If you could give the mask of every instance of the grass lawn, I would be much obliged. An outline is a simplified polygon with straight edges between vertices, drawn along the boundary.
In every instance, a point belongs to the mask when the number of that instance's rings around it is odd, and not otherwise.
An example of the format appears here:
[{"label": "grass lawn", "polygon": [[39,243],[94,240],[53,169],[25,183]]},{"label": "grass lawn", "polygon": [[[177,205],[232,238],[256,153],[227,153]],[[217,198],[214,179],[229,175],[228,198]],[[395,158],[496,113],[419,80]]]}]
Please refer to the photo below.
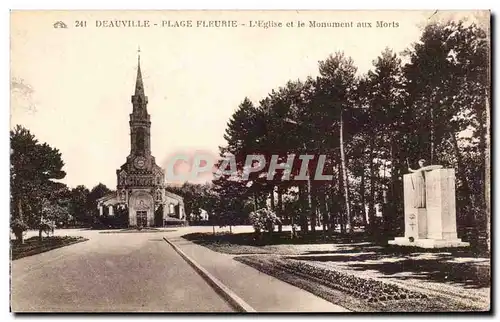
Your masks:
[{"label": "grass lawn", "polygon": [[338,246],[349,246],[348,252],[358,251],[363,252],[377,248],[377,252],[381,252],[386,256],[397,255],[395,256],[410,254],[417,252],[435,253],[450,252],[453,256],[464,257],[476,257],[480,256],[477,252],[468,248],[455,248],[425,249],[414,247],[406,247],[386,244],[388,239],[381,242],[372,242],[368,236],[362,232],[357,232],[350,235],[344,235],[337,233],[326,235],[321,231],[314,233],[309,232],[305,234],[298,232],[298,238],[290,239],[290,232],[287,231],[283,232],[274,232],[271,238],[264,234],[261,239],[257,239],[255,233],[243,233],[231,234],[226,232],[213,234],[214,233],[192,233],[181,236],[183,238],[218,252],[235,255],[254,254],[273,254],[290,255],[303,254],[307,255],[318,254],[330,254],[333,252],[343,252]]},{"label": "grass lawn", "polygon": [[342,271],[337,271],[313,266],[290,258],[267,255],[255,255],[251,256],[238,256],[233,258],[260,271],[310,292],[331,302],[344,307],[355,312],[447,312],[470,311],[485,311],[485,308],[472,303],[468,305],[452,299],[433,294],[432,295],[408,289],[399,285],[368,278],[359,277]]},{"label": "grass lawn", "polygon": [[236,234],[220,233],[194,233],[183,235],[182,237],[195,243],[201,245],[218,252],[237,255],[246,254],[273,254],[277,253],[284,254],[297,254],[296,245],[303,245],[302,249],[308,249],[307,245],[354,243],[364,242],[368,239],[362,234],[358,233],[348,236],[343,236],[339,234],[325,235],[321,232],[302,234],[298,231],[298,238],[290,239],[290,232],[274,232],[272,237],[264,234],[261,239],[257,239],[255,233],[240,233]]},{"label": "grass lawn", "polygon": [[140,230],[136,228],[128,228],[126,229],[114,230],[99,232],[101,234],[108,234],[127,233],[157,233],[172,232],[177,230],[175,229],[168,229],[148,228],[143,228]]},{"label": "grass lawn", "polygon": [[252,233],[226,234],[199,233],[187,234],[182,237],[214,251],[235,255],[234,259],[291,284],[353,311],[364,312],[382,311],[387,312],[434,312],[485,311],[489,310],[491,282],[489,257],[483,256],[469,248],[427,249],[387,245],[387,241],[377,243],[368,241],[364,234],[324,236],[322,232],[311,233],[292,240],[288,231],[259,239]]},{"label": "grass lawn", "polygon": [[44,237],[41,243],[38,236],[34,236],[25,240],[24,244],[20,244],[17,240],[11,240],[11,259],[14,260],[28,256],[30,256],[48,251],[53,249],[62,247],[81,242],[87,241],[88,239],[82,237],[66,236],[58,236]]}]

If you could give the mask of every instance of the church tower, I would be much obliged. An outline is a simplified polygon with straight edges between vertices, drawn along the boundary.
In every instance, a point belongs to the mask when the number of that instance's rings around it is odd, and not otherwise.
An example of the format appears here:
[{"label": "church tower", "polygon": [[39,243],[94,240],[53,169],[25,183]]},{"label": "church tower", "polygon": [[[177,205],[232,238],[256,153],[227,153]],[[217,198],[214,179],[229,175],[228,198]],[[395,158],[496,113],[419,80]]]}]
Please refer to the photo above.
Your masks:
[{"label": "church tower", "polygon": [[[106,216],[113,217],[117,210],[121,215],[128,216],[128,227],[162,227],[170,223],[181,224],[186,224],[186,216],[182,197],[167,191],[165,184],[165,171],[157,165],[151,151],[151,120],[147,110],[148,98],[145,94],[145,90],[142,75],[139,55],[134,93],[131,98],[132,112],[129,116],[130,138],[130,151],[124,164],[116,170],[117,180],[117,190],[97,200],[100,216]],[[126,224],[120,218],[121,225]]]},{"label": "church tower", "polygon": [[151,154],[151,135],[150,131],[151,125],[150,116],[147,111],[148,98],[145,94],[140,64],[140,57],[139,55],[138,60],[137,74],[135,88],[135,92],[131,99],[133,110],[130,116],[130,122],[129,120],[130,130],[131,145],[130,156],[141,156],[147,159]]},{"label": "church tower", "polygon": [[164,204],[165,195],[164,182],[164,172],[162,168],[157,165],[151,151],[151,120],[147,110],[148,98],[145,94],[139,55],[138,60],[137,73],[134,93],[131,98],[132,108],[132,112],[129,116],[130,136],[130,152],[125,163],[117,171],[117,190],[120,201],[127,205],[129,210],[129,226],[158,226],[162,222],[163,215],[160,208],[160,213],[158,213],[159,208]]}]

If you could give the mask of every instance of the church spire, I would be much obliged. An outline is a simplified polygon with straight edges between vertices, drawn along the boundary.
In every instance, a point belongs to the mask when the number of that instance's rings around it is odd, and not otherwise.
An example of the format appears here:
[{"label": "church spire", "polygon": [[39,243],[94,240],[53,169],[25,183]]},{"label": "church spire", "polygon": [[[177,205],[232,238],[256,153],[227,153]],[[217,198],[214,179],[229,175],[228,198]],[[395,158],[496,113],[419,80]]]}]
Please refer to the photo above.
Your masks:
[{"label": "church spire", "polygon": [[142,76],[140,62],[140,49],[138,49],[138,58],[137,75],[134,95],[132,95],[131,100],[133,105],[133,109],[131,114],[129,123],[131,131],[131,155],[147,156],[151,155],[150,140],[150,128],[151,124],[150,120],[150,116],[147,111],[148,98],[145,96]]},{"label": "church spire", "polygon": [[138,63],[137,74],[135,90],[135,96],[139,96],[143,97],[145,96],[143,83],[142,79],[142,75],[140,65],[140,47],[138,50]]}]

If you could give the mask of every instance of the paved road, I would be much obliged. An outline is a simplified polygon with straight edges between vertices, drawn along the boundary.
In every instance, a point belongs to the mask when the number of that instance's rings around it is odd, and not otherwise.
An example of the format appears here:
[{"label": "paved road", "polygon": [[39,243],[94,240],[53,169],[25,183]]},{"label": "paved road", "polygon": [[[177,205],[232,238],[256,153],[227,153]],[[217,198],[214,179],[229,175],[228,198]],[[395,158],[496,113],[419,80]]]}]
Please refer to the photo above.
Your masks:
[{"label": "paved road", "polygon": [[103,234],[93,231],[76,231],[72,231],[67,235],[80,235],[88,237],[89,241],[13,261],[11,279],[11,303],[13,312],[45,312],[50,311],[87,312],[137,311],[146,312],[230,312],[234,310],[162,239],[165,233],[123,233]]}]

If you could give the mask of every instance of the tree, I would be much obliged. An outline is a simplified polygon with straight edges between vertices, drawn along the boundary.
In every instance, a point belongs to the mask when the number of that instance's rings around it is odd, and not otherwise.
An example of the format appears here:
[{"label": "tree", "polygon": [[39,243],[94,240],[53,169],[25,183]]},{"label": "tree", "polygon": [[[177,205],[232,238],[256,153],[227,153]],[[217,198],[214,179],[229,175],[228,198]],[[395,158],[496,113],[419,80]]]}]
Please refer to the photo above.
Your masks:
[{"label": "tree", "polygon": [[484,172],[487,130],[485,107],[485,95],[487,98],[489,59],[489,46],[485,32],[474,23],[467,25],[461,22],[435,23],[426,26],[419,41],[408,54],[410,61],[404,69],[409,97],[408,103],[413,107],[413,126],[411,135],[417,138],[414,143],[421,154],[427,155],[432,162],[455,167],[458,181],[457,194],[458,219],[462,226],[474,227],[475,232],[470,234],[470,237],[478,236],[484,238],[487,219],[485,218],[484,193],[485,181]]},{"label": "tree", "polygon": [[249,215],[249,220],[253,227],[255,232],[260,240],[262,231],[268,232],[269,237],[272,237],[272,233],[274,232],[275,227],[280,221],[279,217],[277,217],[275,212],[267,208],[263,208],[252,212]]},{"label": "tree", "polygon": [[89,201],[90,191],[86,187],[82,185],[78,185],[78,186],[72,189],[70,193],[71,197],[70,207],[70,211],[72,214],[76,222],[81,223],[90,223],[91,219],[90,217],[92,213],[93,209],[88,207],[92,206]]},{"label": "tree", "polygon": [[[342,232],[352,228],[353,223],[366,223],[365,202],[368,206],[369,228],[375,237],[375,205],[382,204],[384,235],[398,233],[404,209],[402,176],[411,164],[421,158],[456,169],[458,218],[459,227],[486,222],[481,216],[487,216],[489,147],[488,136],[488,106],[484,99],[488,94],[488,44],[485,32],[474,24],[466,25],[462,22],[428,24],[424,29],[420,38],[405,54],[408,62],[403,66],[400,58],[388,48],[374,61],[374,68],[365,75],[357,78],[353,60],[341,53],[331,55],[319,63],[320,77],[287,82],[283,87],[273,90],[256,106],[246,97],[228,122],[225,137],[228,144],[220,148],[221,160],[231,154],[236,160],[238,173],[243,174],[245,157],[250,154],[262,154],[268,166],[273,155],[278,155],[278,162],[285,163],[289,154],[314,154],[309,171],[317,164],[316,156],[326,154],[329,173],[335,178],[330,182],[303,182],[293,180],[297,174],[298,163],[293,164],[290,182],[283,182],[266,175],[270,167],[251,173],[247,180],[222,178],[213,182],[222,200],[239,199],[244,204],[253,203],[253,210],[266,207],[268,202],[279,218],[298,219],[302,230],[307,232],[309,220],[313,231],[319,214],[323,219],[324,230],[339,224]],[[288,193],[287,203],[282,201]],[[276,191],[279,199],[275,203]]]},{"label": "tree", "polygon": [[207,211],[210,215],[214,211],[216,202],[212,187],[210,183],[204,184],[197,184],[186,182],[180,187],[168,187],[167,189],[173,193],[183,197],[185,211],[188,216],[192,215],[194,217],[188,220],[195,221],[199,221],[201,212],[203,210]]},{"label": "tree", "polygon": [[215,206],[213,209],[211,222],[215,225],[217,223],[220,227],[227,226],[231,227],[236,224],[240,224],[244,223],[249,211],[248,208],[248,204],[254,202],[249,202],[244,199],[248,194],[248,188],[240,181],[234,181],[230,180],[226,177],[223,176],[213,181],[213,189],[211,192],[212,199],[211,199]]},{"label": "tree", "polygon": [[87,224],[91,225],[96,223],[100,221],[99,216],[97,205],[97,200],[112,192],[105,184],[99,183],[91,189],[88,195],[86,208],[89,215],[87,220]]},{"label": "tree", "polygon": [[[26,221],[33,225],[38,224],[36,212],[40,210],[40,201],[43,197],[51,194],[54,190],[55,184],[52,180],[57,179],[61,179],[65,177],[65,173],[62,169],[64,165],[60,152],[55,148],[50,147],[47,143],[39,143],[33,134],[27,129],[18,124],[14,129],[10,131],[11,151],[10,181],[11,183],[11,202],[12,208],[11,218],[18,219],[21,223]],[[22,244],[22,235],[20,235]]]},{"label": "tree", "polygon": [[330,99],[330,107],[334,113],[338,115],[337,121],[338,127],[340,152],[341,166],[341,173],[340,177],[344,191],[345,213],[346,217],[345,225],[348,232],[352,230],[351,223],[351,209],[349,193],[349,185],[347,163],[345,149],[345,141],[344,137],[345,133],[344,125],[346,117],[353,116],[349,114],[354,105],[353,96],[357,86],[357,80],[355,76],[357,69],[354,65],[353,61],[350,57],[346,57],[343,53],[338,52],[334,55],[330,55],[326,60],[319,63],[320,81],[321,87]]},{"label": "tree", "polygon": [[[370,156],[368,161],[370,172],[369,217],[371,233],[376,234],[374,225],[375,217],[375,193],[378,184],[381,190],[388,191],[389,199],[388,207],[384,209],[385,234],[394,232],[399,228],[395,214],[402,214],[403,208],[402,201],[402,168],[410,150],[405,143],[410,139],[405,136],[405,129],[412,126],[407,118],[408,110],[404,103],[405,94],[403,86],[403,78],[401,60],[387,47],[378,58],[373,61],[374,69],[369,71],[360,88],[359,95],[363,97],[364,111],[367,118],[367,122],[362,131],[366,138],[364,144]],[[385,182],[377,182],[380,163],[389,165],[389,169],[384,169],[384,177],[380,180]],[[389,181],[385,178],[388,171]]]},{"label": "tree", "polygon": [[63,207],[56,202],[51,202],[50,200],[45,198],[42,202],[40,218],[38,229],[39,229],[39,236],[40,242],[42,239],[42,232],[46,232],[48,236],[50,231],[53,233],[55,227],[55,223],[62,218],[66,217],[68,213],[67,209]]}]

